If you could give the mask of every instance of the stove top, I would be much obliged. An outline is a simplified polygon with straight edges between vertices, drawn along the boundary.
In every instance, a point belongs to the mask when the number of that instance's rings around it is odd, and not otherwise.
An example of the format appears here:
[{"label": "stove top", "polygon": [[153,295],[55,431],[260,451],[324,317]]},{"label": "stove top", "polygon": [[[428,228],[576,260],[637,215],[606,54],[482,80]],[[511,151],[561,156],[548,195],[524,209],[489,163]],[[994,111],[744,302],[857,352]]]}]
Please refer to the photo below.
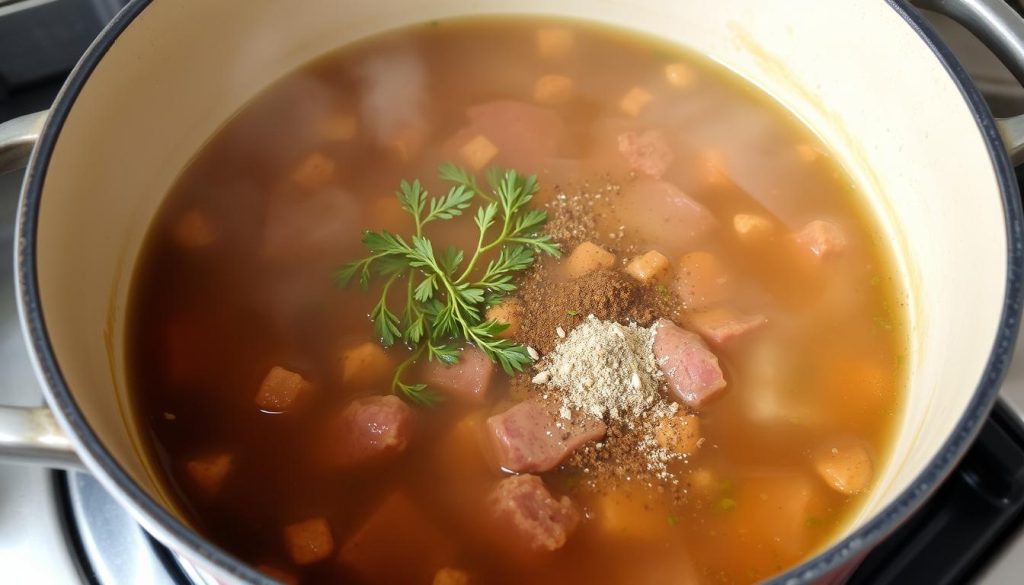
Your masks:
[{"label": "stove top", "polygon": [[[1024,538],[1019,530],[1024,521],[1024,343],[1021,339],[1000,400],[976,442],[952,475],[919,512],[867,558],[849,582],[854,584],[953,583],[975,581],[989,585],[1020,582],[1024,569]],[[82,583],[100,585],[140,584],[167,585],[213,583],[146,534],[89,474],[0,464],[0,560],[5,582],[50,585]],[[0,0],[0,121],[48,107],[63,78],[96,33],[126,0]],[[4,371],[0,402],[25,406],[41,405],[42,400],[17,321],[11,263],[0,267],[0,371]],[[970,70],[998,116],[1024,112],[1024,90],[980,44],[951,22],[935,17],[936,26]],[[0,249],[11,250],[20,173],[0,174]]]}]

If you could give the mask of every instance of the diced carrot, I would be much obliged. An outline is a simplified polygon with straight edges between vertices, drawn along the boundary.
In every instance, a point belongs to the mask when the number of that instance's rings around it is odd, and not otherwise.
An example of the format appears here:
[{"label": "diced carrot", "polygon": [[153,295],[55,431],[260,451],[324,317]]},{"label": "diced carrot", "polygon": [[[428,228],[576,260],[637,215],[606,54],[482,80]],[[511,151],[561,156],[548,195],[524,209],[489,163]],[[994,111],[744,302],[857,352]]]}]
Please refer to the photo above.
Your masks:
[{"label": "diced carrot", "polygon": [[297,576],[290,572],[270,565],[261,564],[256,566],[256,569],[262,573],[286,585],[298,585],[298,580]]},{"label": "diced carrot", "polygon": [[626,272],[642,283],[648,283],[656,280],[662,277],[666,272],[670,265],[670,261],[666,256],[655,250],[651,250],[644,254],[633,258],[626,267]]},{"label": "diced carrot", "polygon": [[620,107],[623,112],[633,117],[638,117],[641,113],[653,99],[653,95],[646,90],[640,87],[633,87],[624,95],[620,102]]},{"label": "diced carrot", "polygon": [[498,148],[485,136],[478,134],[459,149],[459,153],[461,157],[472,169],[477,171],[488,165],[498,153]]},{"label": "diced carrot", "polygon": [[508,324],[510,326],[502,332],[498,334],[498,338],[509,338],[514,336],[518,333],[520,325],[520,303],[515,298],[509,298],[498,304],[488,309],[486,313],[486,319]]},{"label": "diced carrot", "polygon": [[406,162],[410,161],[420,150],[426,142],[429,134],[428,128],[423,124],[412,123],[396,132],[390,139],[389,144],[391,150],[401,161]]},{"label": "diced carrot", "polygon": [[676,288],[684,306],[690,309],[700,309],[728,298],[732,291],[732,279],[716,256],[706,251],[698,251],[685,254],[680,260]]},{"label": "diced carrot", "polygon": [[692,84],[694,77],[693,71],[688,65],[681,63],[673,63],[665,66],[664,71],[665,77],[667,82],[674,87],[683,88]]},{"label": "diced carrot", "polygon": [[205,247],[213,243],[216,237],[213,227],[203,213],[196,210],[191,210],[181,215],[174,228],[174,239],[182,247],[195,249]]},{"label": "diced carrot", "polygon": [[469,585],[470,581],[469,574],[462,570],[453,568],[445,567],[436,572],[433,579],[433,585]]},{"label": "diced carrot", "polygon": [[815,458],[815,468],[821,478],[833,489],[843,494],[850,495],[856,494],[867,488],[871,481],[873,474],[873,467],[871,458],[866,449],[860,444],[844,444],[828,447],[818,452]]},{"label": "diced carrot", "polygon": [[655,435],[656,440],[662,448],[684,454],[693,454],[698,448],[701,440],[700,427],[700,422],[697,416],[678,414],[663,418],[659,423]]},{"label": "diced carrot", "polygon": [[565,272],[570,278],[575,278],[596,270],[610,268],[615,264],[616,256],[591,242],[587,241],[578,245],[566,259],[564,266]]},{"label": "diced carrot", "polygon": [[537,50],[540,55],[546,58],[556,58],[563,57],[571,51],[574,45],[575,39],[573,31],[563,28],[547,28],[538,30],[536,34]]},{"label": "diced carrot", "polygon": [[595,506],[595,513],[598,524],[604,532],[614,537],[639,540],[657,541],[665,537],[672,528],[663,510],[653,501],[646,491],[619,488],[603,492]]},{"label": "diced carrot", "polygon": [[334,161],[323,154],[319,152],[313,152],[301,162],[292,174],[292,178],[295,183],[307,190],[315,190],[327,186],[330,182],[334,175],[336,165]]},{"label": "diced carrot", "polygon": [[385,381],[393,371],[394,364],[392,359],[377,342],[367,341],[346,349],[342,352],[338,363],[339,365],[341,383],[347,387],[359,389]]},{"label": "diced carrot", "polygon": [[550,74],[539,77],[535,83],[533,93],[534,100],[543,104],[557,104],[566,102],[572,97],[574,89],[574,83],[572,79],[563,75]]},{"label": "diced carrot", "polygon": [[311,384],[299,374],[278,366],[273,366],[265,376],[255,398],[256,405],[262,410],[272,412],[282,412],[290,408],[299,397],[312,388]]},{"label": "diced carrot", "polygon": [[286,548],[293,562],[298,565],[308,565],[327,558],[331,553],[334,547],[334,542],[327,520],[321,517],[317,517],[286,526],[284,530],[284,539]]},{"label": "diced carrot", "polygon": [[794,241],[803,246],[817,258],[823,259],[843,252],[847,245],[846,239],[841,229],[834,223],[822,220],[814,220],[807,224],[792,236]]},{"label": "diced carrot", "polygon": [[759,215],[742,213],[736,214],[733,218],[733,225],[735,233],[740,240],[746,242],[758,242],[763,241],[771,237],[774,232],[774,226],[770,220]]},{"label": "diced carrot", "polygon": [[209,497],[219,492],[232,466],[233,458],[231,454],[218,454],[189,461],[186,465],[187,472],[199,489]]},{"label": "diced carrot", "polygon": [[338,142],[342,142],[350,140],[355,137],[358,127],[358,122],[356,118],[349,114],[338,114],[331,116],[326,120],[321,128],[321,134],[326,140]]}]

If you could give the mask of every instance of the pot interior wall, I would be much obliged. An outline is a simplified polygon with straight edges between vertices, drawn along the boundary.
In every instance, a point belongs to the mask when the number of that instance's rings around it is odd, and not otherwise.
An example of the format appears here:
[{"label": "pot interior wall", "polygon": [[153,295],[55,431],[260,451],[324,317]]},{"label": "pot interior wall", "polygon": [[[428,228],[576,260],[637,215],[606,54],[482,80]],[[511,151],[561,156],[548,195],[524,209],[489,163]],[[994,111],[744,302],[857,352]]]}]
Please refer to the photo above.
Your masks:
[{"label": "pot interior wall", "polygon": [[127,472],[159,501],[167,503],[144,458],[127,404],[124,361],[124,310],[135,259],[148,226],[169,186],[206,139],[254,93],[308,60],[356,38],[401,25],[456,15],[495,13],[559,14],[634,28],[686,45],[732,68],[774,96],[823,137],[861,185],[885,227],[878,237],[891,241],[907,291],[911,325],[909,399],[894,451],[856,525],[893,499],[929,461],[961,415],[982,373],[998,324],[1006,274],[1006,239],[996,178],[981,135],[955,84],[927,46],[888,4],[829,0],[795,5],[742,1],[571,0],[567,2],[475,0],[308,0],[300,7],[275,0],[155,0],[116,42],[81,91],[58,139],[45,180],[39,224],[38,273],[45,319],[61,370],[88,422]]}]

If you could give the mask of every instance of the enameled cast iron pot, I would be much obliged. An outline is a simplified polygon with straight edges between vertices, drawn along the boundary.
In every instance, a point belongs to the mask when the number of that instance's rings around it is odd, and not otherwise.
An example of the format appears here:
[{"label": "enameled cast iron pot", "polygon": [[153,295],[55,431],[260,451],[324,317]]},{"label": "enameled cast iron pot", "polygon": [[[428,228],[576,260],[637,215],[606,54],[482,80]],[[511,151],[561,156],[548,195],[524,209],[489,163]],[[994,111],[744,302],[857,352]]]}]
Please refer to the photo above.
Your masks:
[{"label": "enameled cast iron pot", "polygon": [[[271,582],[193,530],[159,487],[127,405],[124,354],[126,297],[141,242],[165,192],[206,139],[253,95],[289,71],[338,46],[385,29],[433,19],[476,14],[554,14],[614,24],[673,40],[717,60],[774,96],[821,136],[867,194],[896,252],[898,270],[908,292],[911,342],[907,403],[890,462],[878,471],[877,484],[854,523],[824,551],[777,578],[786,584],[841,580],[860,557],[908,516],[952,469],[986,419],[1011,355],[1021,309],[1024,245],[1019,195],[1008,151],[1019,151],[1024,123],[995,120],[962,68],[917,12],[901,0],[721,0],[711,3],[700,0],[340,0],[133,0],[99,37],[74,70],[50,112],[13,121],[0,128],[0,171],[23,163],[31,150],[19,213],[16,255],[21,322],[51,410],[0,409],[0,450],[8,456],[68,466],[79,460],[160,541],[224,583]],[[999,0],[927,0],[920,3],[954,16],[985,41],[1024,81],[1024,23]]]}]

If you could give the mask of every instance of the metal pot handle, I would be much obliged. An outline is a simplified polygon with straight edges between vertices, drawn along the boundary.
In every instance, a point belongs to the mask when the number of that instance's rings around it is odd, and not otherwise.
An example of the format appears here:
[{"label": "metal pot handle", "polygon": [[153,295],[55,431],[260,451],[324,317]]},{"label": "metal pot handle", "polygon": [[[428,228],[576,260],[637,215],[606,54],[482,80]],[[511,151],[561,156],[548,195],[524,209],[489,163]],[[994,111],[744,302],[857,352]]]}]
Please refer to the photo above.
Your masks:
[{"label": "metal pot handle", "polygon": [[[993,52],[1020,83],[1024,85],[1024,19],[1003,0],[912,0],[916,6],[942,14],[961,24]],[[1013,164],[1018,165],[1024,163],[1024,114],[997,120],[997,125]]]},{"label": "metal pot handle", "polygon": [[[71,442],[56,421],[52,412],[46,406],[31,408],[0,406],[0,460],[21,462],[63,468],[80,468],[82,464],[74,450]],[[48,113],[44,111],[16,118],[0,124],[0,174],[24,167],[28,161]]]}]

